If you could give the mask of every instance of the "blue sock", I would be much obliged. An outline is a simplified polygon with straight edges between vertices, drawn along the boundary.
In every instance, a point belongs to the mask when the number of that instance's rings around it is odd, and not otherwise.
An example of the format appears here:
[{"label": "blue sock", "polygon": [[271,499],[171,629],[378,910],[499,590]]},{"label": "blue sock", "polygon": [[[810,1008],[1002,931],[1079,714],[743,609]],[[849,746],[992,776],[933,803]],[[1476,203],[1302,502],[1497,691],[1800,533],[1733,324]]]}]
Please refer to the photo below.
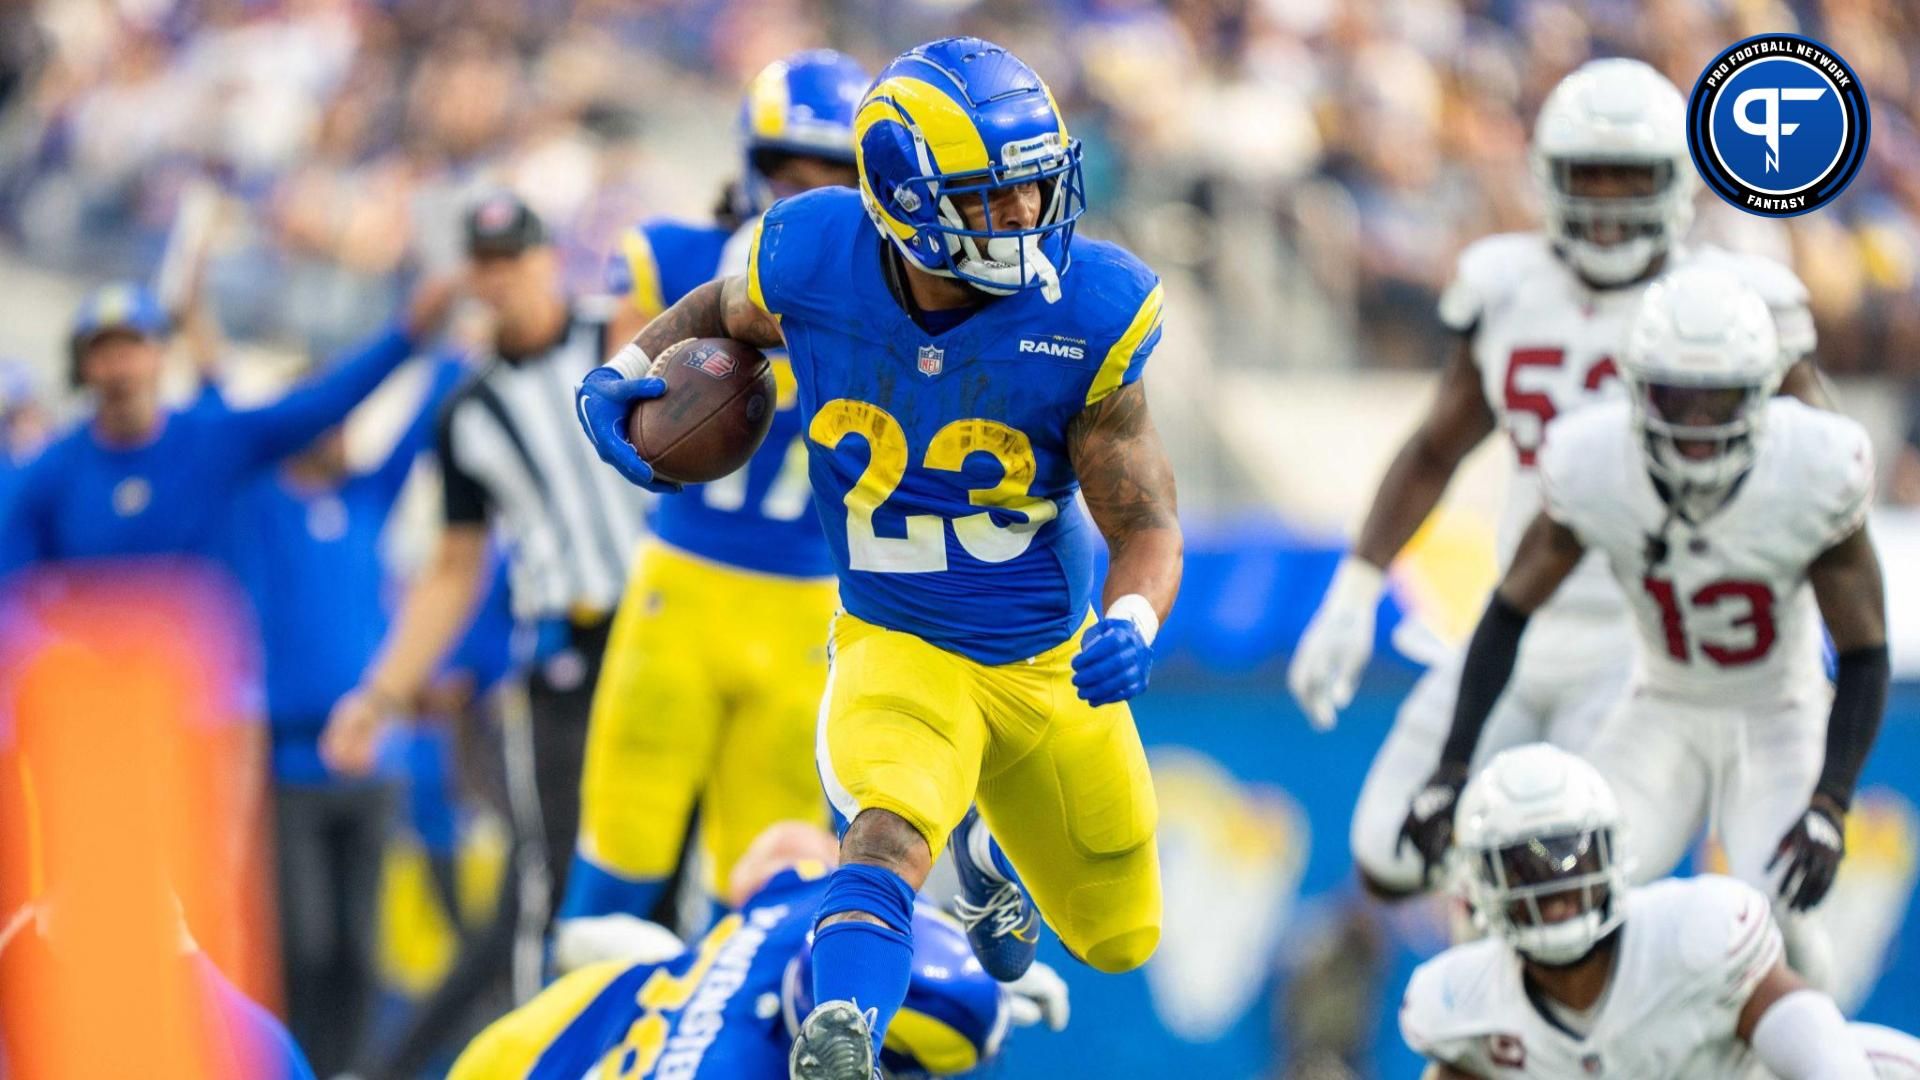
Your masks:
[{"label": "blue sock", "polygon": [[598,866],[576,852],[569,870],[565,896],[555,918],[560,919],[623,913],[646,919],[658,901],[665,886],[665,879],[629,879]]},{"label": "blue sock", "polygon": [[847,864],[834,871],[815,918],[817,923],[835,914],[858,911],[884,920],[885,926],[858,920],[841,921],[816,930],[813,948],[813,986],[815,1002],[851,1001],[860,1009],[877,1011],[872,1033],[876,1061],[888,1025],[906,997],[912,970],[912,910],[915,890],[892,870],[860,864]]}]

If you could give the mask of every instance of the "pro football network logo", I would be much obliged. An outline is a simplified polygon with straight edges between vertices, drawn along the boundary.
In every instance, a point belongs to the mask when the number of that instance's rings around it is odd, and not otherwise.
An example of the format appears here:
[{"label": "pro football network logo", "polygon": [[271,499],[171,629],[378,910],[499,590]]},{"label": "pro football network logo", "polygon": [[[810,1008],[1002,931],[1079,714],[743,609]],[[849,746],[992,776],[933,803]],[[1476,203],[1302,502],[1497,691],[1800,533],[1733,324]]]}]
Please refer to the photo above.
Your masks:
[{"label": "pro football network logo", "polygon": [[1792,217],[1815,210],[1836,198],[1856,176],[1869,148],[1870,120],[1868,100],[1850,65],[1823,44],[1802,35],[1780,33],[1752,36],[1729,47],[1708,64],[1693,89],[1688,106],[1688,139],[1692,158],[1706,185],[1729,204],[1759,216]]}]

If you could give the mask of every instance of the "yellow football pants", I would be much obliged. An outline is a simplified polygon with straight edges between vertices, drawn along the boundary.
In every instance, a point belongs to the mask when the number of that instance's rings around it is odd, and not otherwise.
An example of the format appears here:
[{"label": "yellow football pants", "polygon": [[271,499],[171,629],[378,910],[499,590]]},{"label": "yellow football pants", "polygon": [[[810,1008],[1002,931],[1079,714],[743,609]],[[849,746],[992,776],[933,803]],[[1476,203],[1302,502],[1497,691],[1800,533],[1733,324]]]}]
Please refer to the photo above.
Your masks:
[{"label": "yellow football pants", "polygon": [[826,821],[826,810],[810,750],[826,669],[826,637],[838,593],[832,580],[786,578],[728,568],[652,540],[642,545],[614,622],[593,704],[582,779],[580,852],[599,867],[630,879],[664,879],[678,864],[687,823],[697,802],[711,895],[722,898],[733,865],[760,831],[779,820]]},{"label": "yellow football pants", "polygon": [[936,854],[973,801],[1020,874],[1043,915],[1069,949],[1100,971],[1116,972],[1138,967],[1151,955],[1159,940],[1162,900],[1155,840],[1157,809],[1147,760],[1125,704],[1095,708],[1076,696],[1070,664],[1080,635],[1029,661],[989,666],[842,612],[834,620],[832,668],[816,746],[822,782],[837,811],[850,821],[863,809],[887,809],[914,825]]}]

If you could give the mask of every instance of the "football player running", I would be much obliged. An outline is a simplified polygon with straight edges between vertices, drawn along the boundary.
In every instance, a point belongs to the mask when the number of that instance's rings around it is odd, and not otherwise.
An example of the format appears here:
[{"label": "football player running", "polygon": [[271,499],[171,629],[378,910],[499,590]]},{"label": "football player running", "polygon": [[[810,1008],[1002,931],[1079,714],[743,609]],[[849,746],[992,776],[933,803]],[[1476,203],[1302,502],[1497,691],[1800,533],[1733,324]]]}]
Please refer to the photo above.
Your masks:
[{"label": "football player running", "polygon": [[1832,1000],[1807,984],[1788,964],[1765,897],[1738,879],[1709,875],[1630,888],[1622,854],[1622,815],[1606,782],[1590,764],[1549,744],[1534,744],[1502,751],[1477,774],[1459,800],[1453,867],[1478,922],[1491,936],[1449,949],[1416,970],[1405,992],[1399,1023],[1407,1044],[1432,1062],[1429,1080],[1505,1077],[1724,1080],[1911,1080],[1920,1061],[1920,1040],[1872,1025],[1847,1025]]},{"label": "football player running", "polygon": [[[653,506],[651,539],[641,546],[614,622],[605,664],[595,690],[581,785],[581,828],[556,934],[556,957],[567,967],[577,944],[624,924],[618,915],[651,918],[677,865],[696,804],[707,895],[718,902],[735,862],[760,830],[779,820],[826,820],[827,809],[812,760],[814,721],[826,676],[824,637],[836,603],[832,558],[809,502],[805,453],[790,366],[776,354],[779,404],[766,441],[743,470]],[[626,232],[610,268],[611,291],[625,299],[609,340],[625,343],[668,305],[722,272],[741,273],[757,220],[774,199],[829,185],[854,185],[853,118],[870,77],[852,58],[825,49],[799,52],[769,65],[750,82],[739,116],[747,166],[729,207],[746,224],[647,221]]]},{"label": "football player running", "polygon": [[[1469,762],[1508,679],[1530,619],[1595,549],[1611,569],[1634,617],[1644,677],[1625,705],[1605,722],[1586,751],[1618,798],[1642,880],[1670,872],[1705,823],[1714,821],[1732,876],[1779,896],[1789,948],[1802,973],[1825,984],[1823,941],[1802,914],[1825,896],[1842,856],[1845,814],[1884,711],[1889,675],[1881,569],[1864,525],[1874,477],[1867,434],[1854,420],[1773,395],[1779,378],[1774,322],[1762,298],[1725,271],[1693,266],[1664,277],[1647,292],[1621,367],[1630,397],[1559,422],[1539,462],[1544,507],[1531,522],[1470,643],[1452,726],[1436,770],[1406,816],[1405,836],[1429,864],[1442,859]],[[1825,676],[1821,635],[1823,618],[1838,658],[1832,687]]]},{"label": "football player running", "polygon": [[[1665,77],[1639,61],[1606,58],[1579,67],[1549,95],[1538,118],[1531,151],[1532,171],[1549,212],[1546,230],[1489,237],[1469,246],[1440,302],[1441,319],[1462,335],[1425,419],[1399,451],[1374,497],[1370,512],[1294,655],[1288,683],[1314,725],[1330,729],[1371,653],[1386,569],[1432,511],[1464,456],[1497,429],[1512,443],[1515,464],[1498,540],[1503,566],[1538,505],[1536,461],[1564,418],[1619,395],[1617,364],[1633,312],[1649,281],[1665,269],[1700,264],[1727,267],[1765,296],[1779,326],[1785,390],[1819,400],[1818,377],[1806,357],[1815,342],[1804,289],[1788,269],[1767,260],[1678,245],[1691,217],[1695,183],[1684,132],[1684,101]],[[1578,749],[1624,692],[1634,663],[1622,603],[1597,558],[1584,563],[1536,618],[1508,693],[1489,720],[1479,751],[1482,759],[1503,747],[1537,740]],[[1398,847],[1399,828],[1408,800],[1426,778],[1444,736],[1460,677],[1458,657],[1430,669],[1405,701],[1367,776],[1351,825],[1352,854],[1369,891],[1391,899],[1420,892],[1425,885],[1420,862]]]},{"label": "football player running", "polygon": [[[811,1005],[812,912],[826,886],[823,876],[836,858],[834,840],[816,825],[789,821],[764,829],[735,862],[727,896],[734,909],[692,947],[684,947],[665,929],[648,923],[649,937],[629,936],[626,959],[597,962],[567,976],[481,1033],[456,1062],[449,1080],[574,1080],[591,1075],[692,1080],[775,1080],[784,1076],[793,1033]],[[881,1059],[890,1080],[961,1074],[991,1064],[1000,1053],[1009,1027],[1044,1023],[1062,1031],[1070,1014],[1067,987],[1045,964],[1037,964],[1016,984],[1001,984],[982,971],[958,926],[924,903],[915,908],[914,968],[903,1011],[913,1019],[892,1031]]]},{"label": "football player running", "polygon": [[[722,336],[789,351],[807,429],[811,484],[840,576],[841,600],[817,736],[817,764],[831,803],[850,824],[816,917],[812,1009],[795,1040],[790,1072],[800,1080],[869,1080],[883,1035],[907,990],[914,946],[912,904],[938,850],[974,802],[1067,948],[1099,970],[1117,973],[1143,965],[1159,941],[1161,909],[1153,786],[1126,701],[1146,689],[1154,634],[1174,601],[1182,566],[1173,477],[1149,414],[1141,374],[1161,334],[1161,288],[1155,275],[1126,251],[1073,234],[1084,206],[1079,149],[1041,78],[1000,46],[958,37],[913,48],[883,69],[855,117],[860,192],[824,188],[778,203],[764,218],[745,273],[696,290],[653,322],[611,365],[621,379],[582,388],[582,417],[602,455],[639,483],[654,479],[620,429],[632,401],[664,392],[646,359],[685,337]],[[1100,618],[1090,616],[1096,528],[1111,552]]]}]

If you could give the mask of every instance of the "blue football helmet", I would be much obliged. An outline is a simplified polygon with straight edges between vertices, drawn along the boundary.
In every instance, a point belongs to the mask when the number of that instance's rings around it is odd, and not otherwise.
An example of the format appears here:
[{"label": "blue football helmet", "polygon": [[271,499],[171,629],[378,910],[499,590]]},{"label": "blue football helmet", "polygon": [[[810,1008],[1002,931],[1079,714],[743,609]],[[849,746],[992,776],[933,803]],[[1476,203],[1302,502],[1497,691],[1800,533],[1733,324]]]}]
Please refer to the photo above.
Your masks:
[{"label": "blue football helmet", "polygon": [[871,78],[857,61],[832,49],[800,51],[768,65],[750,81],[741,109],[739,123],[746,159],[742,185],[744,217],[761,214],[777,199],[765,174],[770,155],[799,155],[850,164],[854,163],[853,118]]},{"label": "blue football helmet", "polygon": [[[880,1060],[883,1073],[890,1080],[922,1080],[965,1073],[991,1062],[998,1054],[1009,1026],[1009,1009],[1000,984],[986,974],[973,954],[961,926],[931,905],[918,902],[914,913],[912,971],[906,1000],[888,1028]],[[785,970],[782,985],[783,1014],[789,1033],[796,1032],[815,1005],[812,987],[812,934]]]},{"label": "blue football helmet", "polygon": [[[883,69],[862,103],[855,122],[860,192],[873,223],[917,269],[958,279],[995,296],[1039,288],[1051,303],[1059,298],[1059,278],[1068,268],[1071,235],[1085,206],[1080,143],[1072,138],[1049,89],[1031,68],[1003,48],[977,38],[956,37],[925,44],[903,54]],[[973,197],[985,205],[994,191],[1029,183],[1041,185],[1041,212],[1034,228],[1001,228],[968,228],[959,203]]]}]

